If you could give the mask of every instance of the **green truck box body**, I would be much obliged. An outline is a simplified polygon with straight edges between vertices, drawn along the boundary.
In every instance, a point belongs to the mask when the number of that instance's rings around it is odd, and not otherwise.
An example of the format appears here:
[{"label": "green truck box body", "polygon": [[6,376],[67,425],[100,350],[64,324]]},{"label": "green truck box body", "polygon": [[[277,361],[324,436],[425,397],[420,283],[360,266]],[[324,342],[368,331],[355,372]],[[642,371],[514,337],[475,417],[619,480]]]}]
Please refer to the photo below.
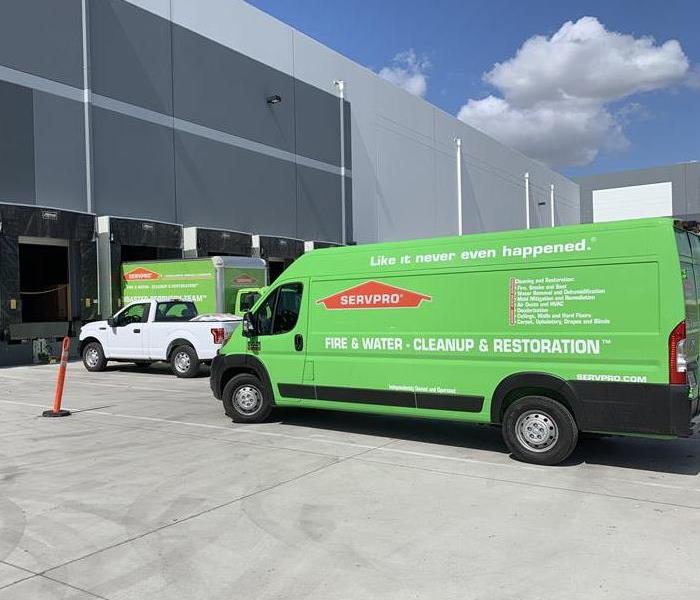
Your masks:
[{"label": "green truck box body", "polygon": [[213,257],[152,261],[126,262],[121,265],[123,304],[143,300],[176,298],[195,302],[200,314],[213,313],[234,313],[237,293],[241,288],[261,287],[267,284],[266,262],[262,259],[243,257]]},{"label": "green truck box body", "polygon": [[[662,435],[689,435],[692,417],[699,411],[695,379],[699,344],[700,238],[675,228],[672,219],[646,219],[316,250],[297,259],[253,307],[254,315],[278,288],[295,284],[303,286],[299,316],[293,328],[286,333],[245,338],[240,327],[223,349],[212,374],[212,389],[219,398],[226,380],[241,369],[258,373],[268,383],[276,404],[493,423],[499,423],[510,393],[521,389],[544,390],[570,408],[581,430]],[[669,335],[684,320],[687,328],[688,385],[669,385]]]}]

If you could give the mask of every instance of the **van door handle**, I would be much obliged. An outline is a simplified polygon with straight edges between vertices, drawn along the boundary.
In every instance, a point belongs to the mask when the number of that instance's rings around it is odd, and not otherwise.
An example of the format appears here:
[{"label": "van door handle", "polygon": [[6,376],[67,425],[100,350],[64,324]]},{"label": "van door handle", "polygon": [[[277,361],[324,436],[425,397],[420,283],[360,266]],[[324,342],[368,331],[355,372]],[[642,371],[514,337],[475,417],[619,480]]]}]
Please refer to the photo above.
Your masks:
[{"label": "van door handle", "polygon": [[303,336],[300,334],[296,334],[294,338],[294,346],[296,351],[302,351],[303,349]]},{"label": "van door handle", "polygon": [[133,332],[136,333],[141,333],[141,329],[134,329]]}]

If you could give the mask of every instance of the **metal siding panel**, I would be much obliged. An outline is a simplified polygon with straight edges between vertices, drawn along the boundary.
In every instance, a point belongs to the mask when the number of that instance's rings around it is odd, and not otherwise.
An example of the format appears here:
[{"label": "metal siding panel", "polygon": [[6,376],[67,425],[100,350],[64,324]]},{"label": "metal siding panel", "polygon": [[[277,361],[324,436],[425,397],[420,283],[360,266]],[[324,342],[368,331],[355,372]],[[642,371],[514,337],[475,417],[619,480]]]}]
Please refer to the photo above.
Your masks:
[{"label": "metal siding panel", "polygon": [[31,89],[0,81],[0,201],[33,204],[35,200],[34,159],[34,120],[33,93]]},{"label": "metal siding panel", "polygon": [[346,123],[351,135],[346,135],[346,166],[352,169],[352,219],[353,235],[355,240],[362,243],[377,241],[378,182],[376,166],[377,162],[375,114],[375,88],[376,76],[369,71],[299,32],[294,32],[294,73],[297,78],[332,94],[337,94],[337,89],[333,84],[334,80],[344,80],[347,102],[351,108]]},{"label": "metal siding panel", "polygon": [[685,164],[686,202],[686,213],[692,215],[696,215],[696,218],[700,217],[700,162]]},{"label": "metal siding panel", "polygon": [[346,177],[344,182],[345,188],[346,223],[346,242],[355,242],[354,233],[354,215],[353,192],[353,183],[352,178]]},{"label": "metal siding panel", "polygon": [[[174,100],[177,117],[291,152],[295,152],[294,111],[294,86],[292,77],[176,25],[173,29]],[[271,95],[280,95],[283,102],[270,106],[266,100]]]},{"label": "metal siding panel", "polygon": [[430,147],[417,140],[380,127],[378,131],[378,175],[380,190],[378,223],[379,239],[388,241],[433,236],[435,209],[432,201],[433,191],[433,152]]},{"label": "metal siding panel", "polygon": [[172,114],[172,81],[171,26],[169,21],[120,0],[93,0],[90,4],[90,46],[91,88],[96,93],[167,114]]},{"label": "metal siding panel", "polygon": [[295,164],[181,132],[175,132],[178,214],[183,224],[296,237],[296,179]]},{"label": "metal siding panel", "polygon": [[3,0],[0,22],[0,63],[8,67],[77,87],[82,88],[82,21],[81,0]]},{"label": "metal siding panel", "polygon": [[295,120],[296,136],[296,152],[301,155],[325,162],[340,166],[340,103],[338,98],[302,82],[295,80],[295,102],[296,116]]},{"label": "metal siding panel", "polygon": [[376,76],[374,84],[376,88],[375,110],[378,117],[386,119],[409,132],[428,140],[434,140],[434,122],[433,107],[423,100],[410,94],[397,86]]},{"label": "metal siding panel", "polygon": [[[549,209],[549,184],[554,183],[560,202],[555,202],[556,224],[570,224],[579,222],[579,189],[577,184],[542,164],[532,160],[514,150],[503,145],[482,133],[438,109],[435,109],[435,147],[447,153],[454,152],[454,136],[462,138],[463,154],[463,188],[465,232],[506,230],[525,228],[525,194],[524,173],[529,172],[531,176],[531,221],[533,226],[550,226]],[[545,207],[539,207],[537,201],[545,201]],[[467,198],[467,184],[470,188],[471,198]],[[468,222],[470,212],[476,221]],[[468,206],[468,200],[474,203]]]},{"label": "metal siding panel", "polygon": [[346,100],[345,99],[343,108],[344,112],[345,138],[344,136],[345,154],[345,165],[346,169],[352,169],[352,114],[351,103]]},{"label": "metal siding panel", "polygon": [[673,191],[671,182],[660,182],[660,183],[618,187],[592,191],[594,222],[600,222],[647,217],[670,216],[673,212]]},{"label": "metal siding panel", "polygon": [[34,92],[35,177],[36,181],[36,202],[40,205],[75,210],[87,210],[86,196],[84,116],[84,104],[40,92]]},{"label": "metal siding panel", "polygon": [[[294,73],[293,64],[293,55],[292,28],[244,2],[237,0],[172,0],[172,18],[175,23],[198,33],[216,42],[290,75]],[[148,0],[136,0],[142,4]]]},{"label": "metal siding panel", "polygon": [[341,180],[339,176],[309,168],[298,166],[297,175],[297,232],[295,237],[303,239],[314,239],[339,242],[342,240],[341,193]]},{"label": "metal siding panel", "polygon": [[171,19],[171,0],[123,0],[126,2],[154,14],[166,19]]},{"label": "metal siding panel", "polygon": [[692,211],[688,211],[688,194],[685,165],[681,164],[642,169],[632,170],[579,178],[577,180],[581,187],[582,202],[586,201],[584,207],[591,221],[593,217],[592,202],[592,192],[597,190],[658,183],[671,181],[673,190],[673,215],[682,216]]},{"label": "metal siding panel", "polygon": [[92,113],[93,135],[93,188],[95,212],[99,214],[150,219],[171,222],[177,222],[175,206],[175,188],[173,170],[173,134],[171,129],[94,107]]}]

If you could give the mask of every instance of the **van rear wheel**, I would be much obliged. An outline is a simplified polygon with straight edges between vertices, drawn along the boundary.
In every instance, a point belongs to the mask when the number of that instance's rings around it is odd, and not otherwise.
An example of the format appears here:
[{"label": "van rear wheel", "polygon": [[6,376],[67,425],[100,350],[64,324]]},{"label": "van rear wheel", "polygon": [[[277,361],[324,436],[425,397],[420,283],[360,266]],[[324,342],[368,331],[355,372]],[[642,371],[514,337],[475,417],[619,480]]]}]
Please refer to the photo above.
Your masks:
[{"label": "van rear wheel", "polygon": [[506,410],[502,425],[504,441],[514,456],[523,461],[536,464],[547,465],[557,465],[568,458],[575,448],[578,440],[578,430],[573,417],[567,408],[560,403],[545,396],[525,396],[512,403]]},{"label": "van rear wheel", "polygon": [[260,423],[267,419],[272,409],[272,400],[264,384],[255,376],[248,374],[240,374],[233,377],[224,388],[222,399],[226,414],[236,423]]}]

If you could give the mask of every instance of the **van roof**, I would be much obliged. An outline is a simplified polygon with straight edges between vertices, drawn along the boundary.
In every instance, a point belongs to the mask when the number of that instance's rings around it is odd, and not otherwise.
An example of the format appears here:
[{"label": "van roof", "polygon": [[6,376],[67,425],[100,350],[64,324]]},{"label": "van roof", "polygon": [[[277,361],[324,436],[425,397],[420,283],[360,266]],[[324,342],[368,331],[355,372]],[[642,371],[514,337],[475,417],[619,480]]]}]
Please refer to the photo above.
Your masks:
[{"label": "van roof", "polygon": [[[474,252],[500,249],[504,246],[513,247],[571,244],[586,237],[593,239],[597,233],[610,232],[629,232],[634,229],[645,229],[647,235],[650,228],[671,233],[675,221],[669,217],[651,218],[560,226],[552,228],[537,228],[430,238],[318,249],[305,253],[289,266],[279,278],[280,282],[302,277],[319,277],[355,273],[360,274],[411,271],[425,268],[465,266],[457,259],[439,265],[413,262],[406,264],[398,262],[403,254],[411,257],[431,255],[437,258],[442,254],[456,253],[458,257],[465,250]],[[478,256],[487,259],[489,263],[499,263],[510,262],[501,256],[490,257]],[[394,264],[369,264],[373,256],[380,262],[384,256],[387,260],[396,259]],[[629,252],[634,255],[634,249],[630,247]],[[478,264],[487,264],[483,260]]]}]

